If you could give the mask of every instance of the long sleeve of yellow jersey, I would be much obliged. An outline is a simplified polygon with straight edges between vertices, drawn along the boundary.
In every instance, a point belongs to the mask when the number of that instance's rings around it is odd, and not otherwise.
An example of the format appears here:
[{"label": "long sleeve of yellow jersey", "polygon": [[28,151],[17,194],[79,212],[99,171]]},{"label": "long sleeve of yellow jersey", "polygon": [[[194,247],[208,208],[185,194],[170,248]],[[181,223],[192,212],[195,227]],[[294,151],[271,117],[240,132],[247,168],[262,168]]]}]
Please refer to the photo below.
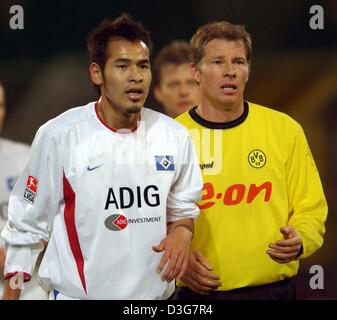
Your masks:
[{"label": "long sleeve of yellow jersey", "polygon": [[323,245],[323,237],[325,230],[325,223],[327,216],[327,205],[319,175],[305,135],[301,127],[299,126],[297,133],[290,146],[289,158],[287,168],[287,184],[289,204],[289,209],[290,215],[289,224],[293,226],[300,235],[303,243],[303,252],[300,258],[305,258],[311,255]]}]

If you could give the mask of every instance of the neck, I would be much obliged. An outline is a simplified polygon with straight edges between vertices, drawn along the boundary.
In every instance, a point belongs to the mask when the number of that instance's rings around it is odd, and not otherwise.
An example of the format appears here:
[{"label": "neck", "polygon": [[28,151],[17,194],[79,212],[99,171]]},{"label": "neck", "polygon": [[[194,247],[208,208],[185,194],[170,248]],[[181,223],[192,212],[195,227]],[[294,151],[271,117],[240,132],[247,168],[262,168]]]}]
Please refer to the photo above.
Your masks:
[{"label": "neck", "polygon": [[134,113],[123,112],[116,110],[105,96],[101,96],[103,97],[98,101],[98,108],[97,110],[102,120],[104,121],[106,125],[115,130],[126,129],[132,131],[136,130],[137,126],[137,122],[140,121],[140,112]]},{"label": "neck", "polygon": [[204,99],[201,99],[201,104],[197,107],[196,111],[200,117],[208,121],[218,123],[223,123],[232,121],[237,119],[243,114],[244,110],[244,103],[243,99],[236,103],[223,105],[221,104],[213,103]]}]

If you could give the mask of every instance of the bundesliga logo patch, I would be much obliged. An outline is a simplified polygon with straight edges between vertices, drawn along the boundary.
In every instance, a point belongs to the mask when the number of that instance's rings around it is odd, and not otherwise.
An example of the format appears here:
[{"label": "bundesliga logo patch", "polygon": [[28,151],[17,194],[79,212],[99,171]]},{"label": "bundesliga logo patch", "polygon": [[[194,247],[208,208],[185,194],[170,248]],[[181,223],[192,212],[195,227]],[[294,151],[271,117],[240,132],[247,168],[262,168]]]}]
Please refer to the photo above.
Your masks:
[{"label": "bundesliga logo patch", "polygon": [[173,156],[165,155],[167,156],[155,156],[156,170],[159,171],[174,171],[174,163]]},{"label": "bundesliga logo patch", "polygon": [[24,195],[24,199],[26,199],[29,203],[34,204],[37,192],[37,188],[38,180],[33,176],[28,176]]}]

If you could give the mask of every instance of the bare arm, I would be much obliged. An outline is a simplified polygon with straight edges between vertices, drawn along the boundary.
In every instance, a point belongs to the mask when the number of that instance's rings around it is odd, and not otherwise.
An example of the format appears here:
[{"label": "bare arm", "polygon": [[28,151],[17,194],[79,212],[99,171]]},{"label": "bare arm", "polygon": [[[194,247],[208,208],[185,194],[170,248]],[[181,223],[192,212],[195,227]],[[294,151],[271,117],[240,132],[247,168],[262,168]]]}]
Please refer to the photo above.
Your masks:
[{"label": "bare arm", "polygon": [[167,264],[166,268],[162,276],[162,280],[170,282],[175,278],[180,279],[185,272],[187,267],[188,257],[190,242],[193,236],[193,220],[189,219],[182,219],[168,224],[168,235],[157,245],[152,247],[155,252],[160,252],[165,251],[159,263],[157,268],[157,272],[160,273],[163,269],[163,267]]},{"label": "bare arm", "polygon": [[[2,299],[5,300],[19,300],[21,289],[18,288],[20,281],[20,277],[17,277],[17,281],[13,278],[17,276],[13,276],[12,278],[5,280],[4,290]],[[14,288],[13,289],[11,284],[14,284]]]},{"label": "bare arm", "polygon": [[4,247],[0,247],[0,275],[3,275],[4,271],[5,260],[5,256]]},{"label": "bare arm", "polygon": [[[24,280],[24,275],[21,273],[17,273],[19,274],[14,275],[10,278],[5,280],[4,287],[3,295],[2,299],[5,300],[19,300],[21,292],[21,290]],[[42,241],[44,248],[44,249],[40,254],[38,258],[38,265],[39,265],[44,254],[46,246],[47,246],[48,242],[46,241]],[[3,257],[4,261],[3,261],[5,264],[5,254]],[[1,247],[0,249],[0,255],[1,253]],[[2,273],[3,275],[3,271],[2,269]]]}]

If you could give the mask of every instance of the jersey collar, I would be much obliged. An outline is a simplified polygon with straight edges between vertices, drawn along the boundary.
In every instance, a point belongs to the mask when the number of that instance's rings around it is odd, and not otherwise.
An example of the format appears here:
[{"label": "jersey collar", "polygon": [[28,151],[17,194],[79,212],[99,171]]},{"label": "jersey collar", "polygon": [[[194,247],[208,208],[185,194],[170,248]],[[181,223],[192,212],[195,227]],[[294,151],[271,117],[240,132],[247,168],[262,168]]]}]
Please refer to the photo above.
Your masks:
[{"label": "jersey collar", "polygon": [[220,123],[214,122],[209,121],[204,119],[197,114],[196,109],[198,107],[193,107],[190,111],[189,109],[189,114],[193,120],[202,126],[211,129],[227,129],[235,127],[239,125],[247,118],[249,110],[249,106],[248,102],[244,101],[244,110],[241,116],[238,118],[234,120],[227,122]]},{"label": "jersey collar", "polygon": [[109,126],[101,117],[99,114],[98,109],[98,100],[94,105],[94,110],[97,118],[102,125],[111,131],[115,133],[122,134],[122,135],[126,135],[132,133],[134,133],[139,127],[141,123],[141,121],[140,119],[137,123],[137,127],[134,130],[130,131],[131,130],[126,130],[124,133],[123,130],[118,130]]}]

